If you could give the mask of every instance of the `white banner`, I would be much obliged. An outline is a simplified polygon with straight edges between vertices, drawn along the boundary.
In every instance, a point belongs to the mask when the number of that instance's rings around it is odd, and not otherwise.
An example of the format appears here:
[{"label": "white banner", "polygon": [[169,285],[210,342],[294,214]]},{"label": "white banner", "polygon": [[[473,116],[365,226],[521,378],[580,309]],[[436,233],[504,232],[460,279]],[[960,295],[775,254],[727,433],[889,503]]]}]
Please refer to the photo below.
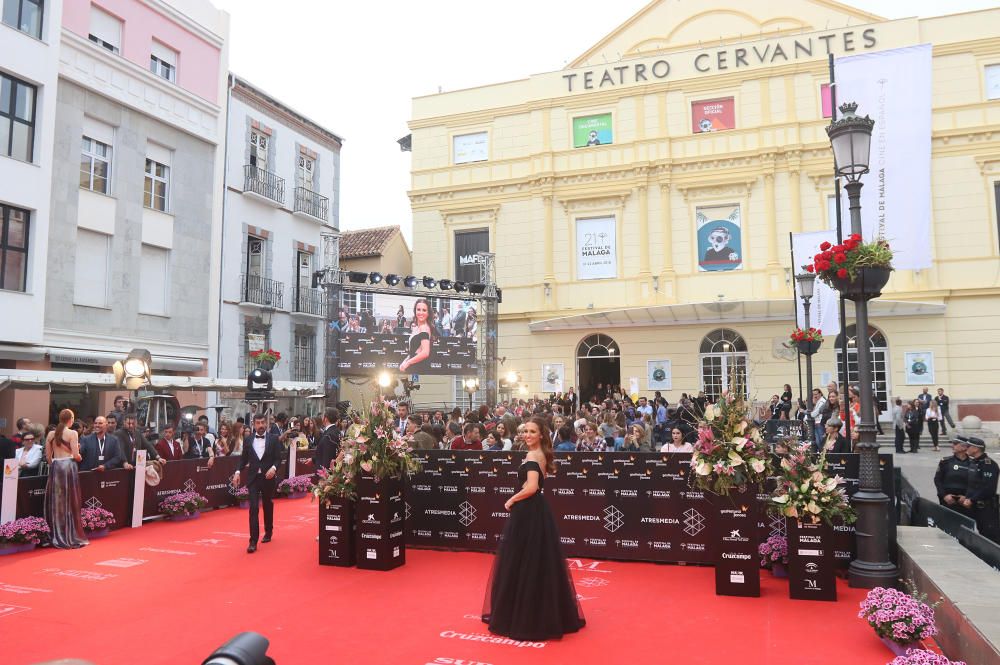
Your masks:
[{"label": "white banner", "polygon": [[[870,173],[863,176],[861,208],[863,236],[866,241],[876,238],[881,225],[894,253],[893,266],[898,269],[920,269],[931,267],[931,82],[932,72],[930,43],[916,46],[851,56],[836,59],[836,97],[838,105],[852,101],[858,104],[857,115],[870,116],[875,122],[871,142]],[[843,192],[842,215],[845,236],[850,234],[850,221],[846,192]]]},{"label": "white banner", "polygon": [[615,223],[615,217],[578,219],[576,229],[577,280],[612,278],[617,278],[617,257]]},{"label": "white banner", "polygon": [[0,509],[0,524],[10,522],[16,519],[17,499],[17,490],[19,474],[19,468],[15,458],[3,459],[3,473],[2,492],[2,509]]},{"label": "white banner", "polygon": [[137,528],[142,526],[143,518],[146,478],[147,454],[147,450],[136,450],[136,456],[135,471],[133,479],[134,487],[131,528]]},{"label": "white banner", "polygon": [[[821,280],[816,279],[810,310],[810,326],[822,331],[827,346],[833,346],[836,336],[840,331],[839,306],[839,292]],[[805,272],[802,266],[813,263],[813,257],[820,252],[820,244],[824,242],[836,243],[836,235],[833,230],[807,233],[793,234],[792,241],[793,262],[795,276]],[[796,290],[797,321],[800,327],[804,326],[804,311],[802,301]]]}]

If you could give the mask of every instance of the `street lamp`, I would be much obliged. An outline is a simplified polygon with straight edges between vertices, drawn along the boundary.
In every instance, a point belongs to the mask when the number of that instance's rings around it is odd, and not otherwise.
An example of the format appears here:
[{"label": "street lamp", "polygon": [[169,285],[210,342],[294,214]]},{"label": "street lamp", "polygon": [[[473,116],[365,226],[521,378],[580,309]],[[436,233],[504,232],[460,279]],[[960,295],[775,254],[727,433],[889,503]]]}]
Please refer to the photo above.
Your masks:
[{"label": "street lamp", "polygon": [[469,410],[472,411],[473,407],[473,394],[479,389],[479,380],[473,376],[464,380],[463,385],[465,390],[469,396]]},{"label": "street lamp", "polygon": [[[804,328],[809,331],[810,325],[810,310],[811,300],[813,296],[816,277],[814,273],[805,272],[795,277],[798,287],[798,291],[803,303],[804,315]],[[807,406],[810,413],[813,407],[813,386],[812,357],[817,350],[810,344],[805,351],[800,347],[799,351],[806,356],[807,390]],[[821,441],[816,441],[816,446],[821,445]],[[811,428],[813,432],[814,439],[815,428]]]},{"label": "street lamp", "polygon": [[[896,566],[890,561],[888,548],[889,518],[889,498],[882,492],[874,411],[871,355],[868,334],[868,298],[863,295],[855,300],[857,335],[863,336],[857,348],[861,419],[857,429],[859,437],[858,450],[860,454],[860,478],[859,491],[851,498],[859,514],[856,526],[857,557],[850,563],[849,582],[852,587],[871,588],[878,586],[894,587],[898,573]],[[836,175],[845,179],[845,188],[848,192],[852,234],[862,235],[860,192],[862,187],[861,176],[869,171],[871,137],[874,121],[869,118],[856,115],[857,103],[846,103],[839,107],[843,116],[826,128],[834,153]]]}]

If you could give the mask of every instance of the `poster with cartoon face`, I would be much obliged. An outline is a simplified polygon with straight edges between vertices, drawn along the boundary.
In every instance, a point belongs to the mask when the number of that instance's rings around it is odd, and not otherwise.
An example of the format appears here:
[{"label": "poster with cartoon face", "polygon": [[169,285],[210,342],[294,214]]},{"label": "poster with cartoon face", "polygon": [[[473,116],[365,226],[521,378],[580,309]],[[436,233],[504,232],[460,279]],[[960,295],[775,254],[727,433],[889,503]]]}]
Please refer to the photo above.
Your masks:
[{"label": "poster with cartoon face", "polygon": [[692,133],[702,133],[723,131],[735,128],[735,110],[734,97],[720,99],[706,100],[692,102]]},{"label": "poster with cartoon face", "polygon": [[904,359],[906,382],[907,385],[935,385],[935,379],[934,355],[932,351],[918,351],[916,352],[904,352]]},{"label": "poster with cartoon face", "polygon": [[699,207],[696,211],[696,221],[699,271],[725,271],[741,269],[743,264],[740,208],[737,203],[723,206]]}]

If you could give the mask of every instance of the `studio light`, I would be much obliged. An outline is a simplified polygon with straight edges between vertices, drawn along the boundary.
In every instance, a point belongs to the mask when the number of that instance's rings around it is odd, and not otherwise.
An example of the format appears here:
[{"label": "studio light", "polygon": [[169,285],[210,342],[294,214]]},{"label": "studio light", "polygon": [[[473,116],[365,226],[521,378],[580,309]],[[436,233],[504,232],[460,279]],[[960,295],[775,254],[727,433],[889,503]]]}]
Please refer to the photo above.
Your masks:
[{"label": "studio light", "polygon": [[432,289],[437,286],[437,282],[433,277],[423,276],[422,282],[425,288]]},{"label": "studio light", "polygon": [[474,282],[469,284],[469,291],[474,294],[483,294],[486,289],[486,284],[482,283]]},{"label": "studio light", "polygon": [[151,355],[148,350],[136,348],[131,351],[124,361],[117,361],[112,365],[117,387],[132,390],[136,390],[151,382]]},{"label": "studio light", "polygon": [[461,293],[468,291],[468,285],[464,282],[460,281],[456,281],[453,287],[456,292]]},{"label": "studio light", "polygon": [[392,376],[387,372],[381,372],[377,378],[378,384],[381,388],[385,388],[389,387],[392,383]]},{"label": "studio light", "polygon": [[419,281],[417,277],[412,275],[408,275],[404,280],[404,285],[408,288],[414,288],[418,285]]},{"label": "studio light", "polygon": [[451,290],[454,286],[454,282],[448,279],[441,279],[438,284],[439,288],[443,291]]},{"label": "studio light", "polygon": [[506,374],[506,382],[510,385],[517,383],[518,379],[518,375],[516,371],[512,370]]},{"label": "studio light", "polygon": [[386,284],[390,286],[396,286],[400,283],[401,279],[399,275],[394,274],[390,274],[385,277]]},{"label": "studio light", "polygon": [[270,371],[259,367],[254,369],[248,374],[247,381],[247,392],[254,393],[262,391],[269,391],[273,390],[273,379]]},{"label": "studio light", "polygon": [[369,283],[373,285],[379,284],[383,279],[383,275],[379,272],[371,272],[369,275]]},{"label": "studio light", "polygon": [[366,283],[368,279],[368,273],[364,272],[352,271],[348,271],[348,277],[349,281],[353,283]]}]

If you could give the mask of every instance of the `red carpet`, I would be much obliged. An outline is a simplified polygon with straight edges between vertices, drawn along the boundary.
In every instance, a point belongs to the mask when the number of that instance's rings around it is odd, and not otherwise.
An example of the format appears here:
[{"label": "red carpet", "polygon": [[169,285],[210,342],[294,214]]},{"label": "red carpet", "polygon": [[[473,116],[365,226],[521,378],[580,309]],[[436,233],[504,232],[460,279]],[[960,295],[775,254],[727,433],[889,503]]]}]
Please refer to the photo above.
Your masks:
[{"label": "red carpet", "polygon": [[864,592],[841,586],[839,603],[789,601],[786,584],[765,574],[761,599],[716,597],[711,568],[587,561],[573,573],[589,625],[581,632],[539,647],[493,644],[461,638],[488,634],[478,616],[491,557],[483,554],[408,550],[406,567],[387,573],[325,567],[316,564],[316,505],[304,499],[276,501],[276,539],[248,556],[246,512],[234,508],[212,512],[190,522],[148,524],[140,529],[123,529],[78,551],[42,550],[0,558],[0,641],[5,665],[19,665],[73,656],[100,664],[199,664],[211,651],[240,630],[256,630],[272,640],[269,654],[281,665],[293,663],[417,665],[447,663],[506,665],[533,664],[762,664],[766,663],[883,665],[892,659],[886,649],[855,613]]}]

